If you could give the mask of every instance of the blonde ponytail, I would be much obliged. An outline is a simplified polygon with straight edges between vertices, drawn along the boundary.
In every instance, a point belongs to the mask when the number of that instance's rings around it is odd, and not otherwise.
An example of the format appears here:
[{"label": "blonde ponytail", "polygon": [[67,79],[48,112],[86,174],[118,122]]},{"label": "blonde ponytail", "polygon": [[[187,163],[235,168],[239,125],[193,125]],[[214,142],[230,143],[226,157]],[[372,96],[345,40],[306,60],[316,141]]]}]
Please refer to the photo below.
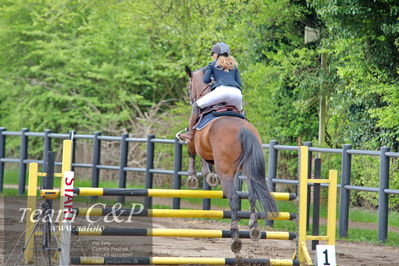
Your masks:
[{"label": "blonde ponytail", "polygon": [[216,65],[216,67],[222,68],[225,72],[228,72],[229,70],[233,70],[238,64],[233,56],[230,55],[226,57],[221,55],[217,60]]}]

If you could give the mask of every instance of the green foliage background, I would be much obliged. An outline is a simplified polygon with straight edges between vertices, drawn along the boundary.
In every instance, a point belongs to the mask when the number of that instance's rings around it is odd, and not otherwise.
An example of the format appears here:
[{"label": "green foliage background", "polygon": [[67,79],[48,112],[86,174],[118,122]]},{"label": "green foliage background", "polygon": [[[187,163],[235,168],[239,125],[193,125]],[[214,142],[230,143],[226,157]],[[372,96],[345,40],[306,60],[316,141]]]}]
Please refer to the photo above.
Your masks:
[{"label": "green foliage background", "polygon": [[[56,132],[66,132],[72,128],[80,132],[113,132],[123,129],[128,132],[134,129],[139,117],[161,102],[160,116],[168,124],[167,128],[155,128],[157,136],[171,137],[179,129],[185,127],[190,110],[186,96],[187,78],[184,72],[184,64],[196,69],[210,62],[209,49],[216,41],[223,41],[229,44],[238,61],[244,84],[245,107],[249,120],[257,126],[265,142],[275,139],[287,145],[303,141],[317,141],[319,96],[326,95],[328,104],[327,145],[340,148],[343,143],[352,144],[355,148],[376,149],[386,144],[396,152],[399,147],[399,48],[399,2],[392,0],[365,1],[349,0],[326,1],[322,0],[216,0],[145,1],[123,0],[63,0],[55,1],[33,0],[0,0],[0,124],[10,130],[19,130],[25,126],[34,132],[49,128]],[[354,167],[353,179],[356,184],[371,186],[379,180],[374,163],[358,160],[359,166]],[[304,45],[304,26],[318,28],[322,31],[318,42]],[[321,70],[320,59],[323,53],[328,59],[328,69]],[[356,202],[367,200],[367,196],[360,193],[356,195]],[[393,177],[397,179],[397,162],[393,161]]]}]

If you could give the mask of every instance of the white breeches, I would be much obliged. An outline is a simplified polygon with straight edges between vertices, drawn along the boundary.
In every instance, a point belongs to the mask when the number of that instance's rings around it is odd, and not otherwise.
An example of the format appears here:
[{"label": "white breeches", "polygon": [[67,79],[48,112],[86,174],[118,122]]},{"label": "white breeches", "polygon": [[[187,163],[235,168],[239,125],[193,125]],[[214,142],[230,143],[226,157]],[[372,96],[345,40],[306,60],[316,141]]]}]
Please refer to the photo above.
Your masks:
[{"label": "white breeches", "polygon": [[212,91],[196,101],[198,107],[202,109],[209,106],[224,102],[229,105],[235,105],[240,112],[243,108],[242,103],[242,95],[241,90],[235,87],[229,86],[220,86],[218,87],[217,87]]}]

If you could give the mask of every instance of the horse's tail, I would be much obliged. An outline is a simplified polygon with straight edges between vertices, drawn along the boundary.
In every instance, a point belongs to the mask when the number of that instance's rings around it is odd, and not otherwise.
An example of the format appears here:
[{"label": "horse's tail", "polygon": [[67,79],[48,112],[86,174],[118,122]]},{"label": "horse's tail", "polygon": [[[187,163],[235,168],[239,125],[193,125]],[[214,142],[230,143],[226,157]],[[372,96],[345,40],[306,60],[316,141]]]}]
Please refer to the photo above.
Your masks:
[{"label": "horse's tail", "polygon": [[249,185],[249,196],[259,200],[262,209],[267,217],[278,217],[278,211],[276,203],[269,191],[265,177],[265,160],[261,144],[255,135],[247,128],[241,128],[239,136],[242,150],[240,156],[237,161],[238,168],[247,178]]}]

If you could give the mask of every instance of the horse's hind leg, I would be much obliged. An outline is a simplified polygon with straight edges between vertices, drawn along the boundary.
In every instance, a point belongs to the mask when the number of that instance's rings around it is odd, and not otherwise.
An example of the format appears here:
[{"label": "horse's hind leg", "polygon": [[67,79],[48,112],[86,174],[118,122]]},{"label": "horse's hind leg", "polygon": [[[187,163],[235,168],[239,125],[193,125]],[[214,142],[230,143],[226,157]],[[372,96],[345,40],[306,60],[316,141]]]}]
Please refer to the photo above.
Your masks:
[{"label": "horse's hind leg", "polygon": [[216,186],[219,184],[219,180],[218,176],[214,173],[211,172],[209,166],[208,162],[203,159],[202,160],[202,174],[207,183],[212,187]]},{"label": "horse's hind leg", "polygon": [[242,247],[242,243],[240,239],[239,238],[239,231],[237,215],[238,213],[238,203],[239,195],[235,192],[233,177],[221,176],[222,184],[223,191],[225,196],[229,199],[229,202],[231,210],[231,228],[230,228],[232,236],[231,249],[234,253],[238,253],[241,249]]},{"label": "horse's hind leg", "polygon": [[248,184],[249,191],[248,195],[248,199],[250,203],[251,213],[249,223],[249,227],[250,231],[249,232],[251,240],[256,242],[260,240],[261,236],[261,232],[258,228],[256,208],[256,201],[257,199],[255,193],[254,195],[253,185],[251,181],[249,181]]}]

